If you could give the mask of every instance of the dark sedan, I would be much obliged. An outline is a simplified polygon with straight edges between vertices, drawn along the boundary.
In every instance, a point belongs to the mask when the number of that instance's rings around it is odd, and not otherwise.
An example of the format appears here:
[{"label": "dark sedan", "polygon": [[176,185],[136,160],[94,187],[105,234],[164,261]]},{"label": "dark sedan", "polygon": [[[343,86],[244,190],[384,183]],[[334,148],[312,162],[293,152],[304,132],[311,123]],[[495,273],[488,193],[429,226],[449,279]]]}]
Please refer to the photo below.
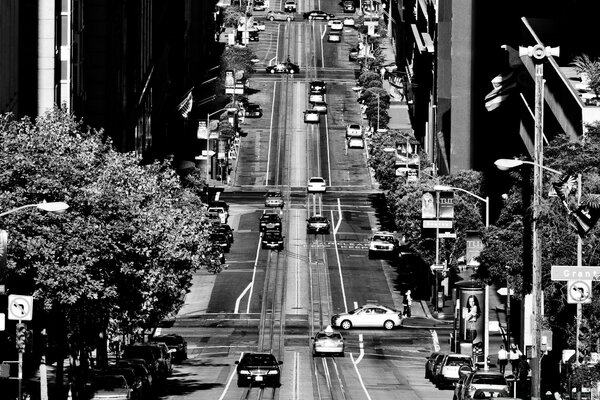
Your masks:
[{"label": "dark sedan", "polygon": [[254,118],[261,118],[263,114],[263,111],[260,105],[255,103],[249,103],[245,108],[245,117]]},{"label": "dark sedan", "polygon": [[334,14],[332,14],[319,10],[315,10],[307,12],[303,13],[304,19],[313,20],[328,20],[332,19],[336,17]]},{"label": "dark sedan", "polygon": [[266,72],[269,73],[273,74],[278,73],[286,73],[293,74],[301,72],[299,66],[293,63],[289,62],[282,62],[274,65],[267,66],[266,68]]},{"label": "dark sedan", "polygon": [[321,215],[314,215],[307,219],[307,233],[324,233],[328,234],[330,231],[330,224],[329,220],[325,217]]},{"label": "dark sedan", "polygon": [[246,353],[240,360],[235,362],[237,366],[238,387],[248,386],[252,385],[276,387],[280,387],[280,369],[281,361],[277,361],[274,355],[267,353]]}]

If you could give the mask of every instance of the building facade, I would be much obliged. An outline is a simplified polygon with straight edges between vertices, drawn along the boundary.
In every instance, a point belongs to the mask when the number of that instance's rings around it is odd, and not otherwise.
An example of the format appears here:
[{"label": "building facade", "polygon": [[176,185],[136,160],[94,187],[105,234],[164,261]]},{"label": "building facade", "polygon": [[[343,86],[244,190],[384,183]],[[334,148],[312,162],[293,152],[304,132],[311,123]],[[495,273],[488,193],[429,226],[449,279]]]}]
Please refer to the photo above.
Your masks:
[{"label": "building facade", "polygon": [[0,112],[12,111],[17,116],[36,116],[55,106],[64,107],[93,128],[104,130],[120,151],[132,151],[147,159],[161,158],[171,156],[184,146],[183,121],[176,108],[184,94],[205,76],[215,49],[215,1],[172,0],[142,0],[133,2],[122,0],[8,0],[0,5],[1,28],[0,47],[9,57],[3,58],[0,99]]}]

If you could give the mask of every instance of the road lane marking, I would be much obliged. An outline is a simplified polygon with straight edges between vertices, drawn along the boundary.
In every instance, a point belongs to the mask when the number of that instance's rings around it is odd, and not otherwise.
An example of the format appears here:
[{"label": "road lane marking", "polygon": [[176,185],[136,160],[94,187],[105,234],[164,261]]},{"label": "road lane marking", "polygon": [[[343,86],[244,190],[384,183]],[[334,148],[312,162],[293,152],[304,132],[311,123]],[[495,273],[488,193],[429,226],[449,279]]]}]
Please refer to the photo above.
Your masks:
[{"label": "road lane marking", "polygon": [[360,383],[366,396],[368,400],[372,400],[365,386],[361,375],[358,369],[357,365],[354,360],[354,358],[352,354],[350,354],[351,360],[352,362],[357,375]]},{"label": "road lane marking", "polygon": [[262,232],[260,235],[253,267],[252,280],[244,290],[238,297],[236,300],[235,306],[234,313],[239,313],[239,305],[243,297],[248,290],[250,290],[250,293],[248,297],[248,303],[246,313],[249,313],[249,311],[251,300],[253,286],[255,279],[257,267],[261,244],[262,236]]}]

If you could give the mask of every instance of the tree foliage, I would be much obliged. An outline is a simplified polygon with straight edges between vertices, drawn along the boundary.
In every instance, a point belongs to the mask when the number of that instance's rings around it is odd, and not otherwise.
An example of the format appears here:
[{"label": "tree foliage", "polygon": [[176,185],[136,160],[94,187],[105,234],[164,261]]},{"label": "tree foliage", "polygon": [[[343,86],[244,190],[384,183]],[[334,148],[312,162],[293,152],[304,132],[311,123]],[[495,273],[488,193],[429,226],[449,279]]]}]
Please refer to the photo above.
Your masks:
[{"label": "tree foliage", "polygon": [[70,207],[66,213],[54,214],[30,211],[14,212],[2,218],[2,227],[9,232],[8,265],[1,275],[11,293],[32,294],[39,311],[54,312],[59,310],[68,336],[76,339],[72,346],[79,348],[90,344],[110,326],[124,333],[135,332],[148,324],[154,324],[179,307],[186,291],[190,286],[193,272],[202,267],[214,268],[214,250],[206,240],[207,228],[201,218],[204,206],[194,191],[182,187],[179,178],[165,162],[141,166],[139,157],[132,153],[123,154],[115,151],[110,141],[100,133],[90,130],[63,110],[56,109],[40,117],[34,122],[28,119],[16,120],[5,114],[0,121],[0,144],[3,155],[0,159],[0,202],[5,210],[45,201],[65,201]]}]

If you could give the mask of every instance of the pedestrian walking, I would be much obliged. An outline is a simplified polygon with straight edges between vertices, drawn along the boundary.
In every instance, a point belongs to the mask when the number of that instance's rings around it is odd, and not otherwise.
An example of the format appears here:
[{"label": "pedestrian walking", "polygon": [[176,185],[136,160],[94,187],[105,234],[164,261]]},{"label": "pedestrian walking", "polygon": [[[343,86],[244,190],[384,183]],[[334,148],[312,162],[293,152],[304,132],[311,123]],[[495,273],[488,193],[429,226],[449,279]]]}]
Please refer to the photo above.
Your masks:
[{"label": "pedestrian walking", "polygon": [[502,344],[501,346],[500,344],[500,348],[497,355],[498,359],[498,363],[500,372],[505,375],[505,369],[508,362],[508,353]]},{"label": "pedestrian walking", "polygon": [[412,298],[410,290],[407,290],[404,296],[403,302],[404,308],[403,315],[406,317],[411,317]]},{"label": "pedestrian walking", "polygon": [[510,348],[509,354],[509,358],[511,365],[513,375],[516,379],[517,375],[518,377],[520,359],[522,355],[522,354],[517,345],[513,344],[512,344]]}]

